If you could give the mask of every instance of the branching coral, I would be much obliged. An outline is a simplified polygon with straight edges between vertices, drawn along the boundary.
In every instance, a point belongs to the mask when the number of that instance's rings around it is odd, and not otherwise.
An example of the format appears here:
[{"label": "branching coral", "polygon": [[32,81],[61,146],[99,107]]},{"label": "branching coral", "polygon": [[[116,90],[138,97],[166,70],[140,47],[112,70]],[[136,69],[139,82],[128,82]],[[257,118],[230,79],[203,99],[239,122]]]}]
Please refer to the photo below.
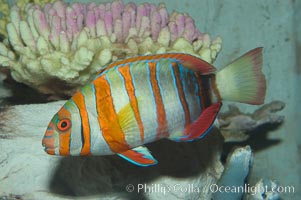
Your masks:
[{"label": "branching coral", "polygon": [[242,113],[235,105],[230,105],[228,111],[220,114],[218,119],[219,123],[219,128],[223,136],[224,136],[225,142],[241,142],[247,140],[252,132],[260,127],[266,126],[267,125],[272,124],[276,126],[280,125],[284,120],[284,116],[276,114],[277,112],[282,110],[285,106],[285,103],[280,101],[273,101],[272,103],[266,104],[258,109],[252,114]]},{"label": "branching coral", "polygon": [[[0,0],[0,34],[3,36],[7,36],[6,26],[9,22],[9,21],[10,15],[9,17],[10,12],[9,7],[8,0]],[[21,8],[21,10],[24,10],[25,5],[29,3],[29,2],[33,2],[34,3],[42,6],[43,5],[46,3],[50,2],[54,2],[54,0],[16,0],[16,3],[19,8]]]},{"label": "branching coral", "polygon": [[9,18],[9,5],[5,2],[3,1],[5,0],[0,0],[0,34],[3,36],[7,36],[7,33],[5,29],[7,22],[8,24]]},{"label": "branching coral", "polygon": [[171,52],[186,52],[200,57],[209,62],[213,62],[221,47],[221,40],[218,36],[213,42],[208,34],[203,34],[196,29],[193,19],[189,15],[175,12],[169,16],[164,4],[158,6],[147,3],[137,6],[133,3],[125,4],[121,1],[115,1],[111,3],[101,4],[92,3],[88,4],[76,3],[70,5],[61,1],[57,1],[53,3],[47,3],[42,7],[37,4],[28,3],[23,10],[17,6],[13,6],[10,10],[10,21],[7,25],[8,38],[0,46],[0,65],[10,68],[12,77],[18,82],[22,82],[35,88],[44,93],[53,94],[72,94],[74,90],[90,81],[92,76],[110,62],[122,58],[139,54],[149,54]]}]

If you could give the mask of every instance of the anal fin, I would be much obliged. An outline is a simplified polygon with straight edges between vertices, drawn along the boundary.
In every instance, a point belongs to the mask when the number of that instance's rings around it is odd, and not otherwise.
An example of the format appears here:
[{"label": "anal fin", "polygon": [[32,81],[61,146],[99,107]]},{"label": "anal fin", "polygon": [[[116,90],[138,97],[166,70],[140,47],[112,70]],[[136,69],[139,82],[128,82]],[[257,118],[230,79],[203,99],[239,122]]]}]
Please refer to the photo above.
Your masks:
[{"label": "anal fin", "polygon": [[140,146],[135,148],[134,148],[121,153],[118,153],[119,156],[136,165],[141,166],[149,166],[154,165],[158,163],[156,159],[154,158],[153,157],[147,148],[142,146]]},{"label": "anal fin", "polygon": [[211,105],[204,110],[199,118],[197,119],[191,124],[187,127],[186,127],[184,131],[184,135],[177,139],[179,140],[176,141],[192,141],[194,140],[203,138],[211,129],[215,120],[222,105],[221,101],[216,103]]}]

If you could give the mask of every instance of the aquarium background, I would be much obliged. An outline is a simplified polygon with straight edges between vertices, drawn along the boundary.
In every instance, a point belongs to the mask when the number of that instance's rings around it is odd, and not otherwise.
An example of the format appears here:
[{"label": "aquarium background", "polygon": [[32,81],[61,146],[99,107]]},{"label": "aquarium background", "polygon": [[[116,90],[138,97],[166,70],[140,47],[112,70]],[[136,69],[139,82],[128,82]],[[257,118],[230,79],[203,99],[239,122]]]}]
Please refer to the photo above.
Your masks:
[{"label": "aquarium background", "polygon": [[[263,60],[263,71],[266,76],[267,82],[267,93],[265,103],[277,100],[285,102],[286,106],[279,114],[284,115],[285,119],[284,123],[277,129],[269,132],[264,136],[259,136],[250,144],[255,153],[253,164],[249,178],[249,183],[254,184],[261,178],[273,180],[283,186],[295,186],[295,194],[281,194],[282,199],[298,199],[301,197],[300,188],[301,167],[300,163],[301,143],[301,87],[301,26],[300,22],[301,16],[301,0],[278,1],[244,0],[239,1],[225,0],[201,0],[179,1],[172,0],[160,1],[153,1],[149,0],[148,3],[155,3],[164,2],[170,14],[173,10],[189,13],[195,21],[196,25],[200,31],[208,33],[214,37],[219,35],[223,40],[222,49],[217,58],[214,64],[219,69],[242,54],[256,47],[264,47]],[[243,112],[253,112],[257,107],[237,103]],[[147,2],[142,0],[132,1],[137,4]],[[94,0],[94,2],[107,2],[105,1],[98,1]],[[227,109],[227,102],[223,108]],[[9,194],[10,191],[3,191]],[[125,3],[130,2],[126,0]]]}]

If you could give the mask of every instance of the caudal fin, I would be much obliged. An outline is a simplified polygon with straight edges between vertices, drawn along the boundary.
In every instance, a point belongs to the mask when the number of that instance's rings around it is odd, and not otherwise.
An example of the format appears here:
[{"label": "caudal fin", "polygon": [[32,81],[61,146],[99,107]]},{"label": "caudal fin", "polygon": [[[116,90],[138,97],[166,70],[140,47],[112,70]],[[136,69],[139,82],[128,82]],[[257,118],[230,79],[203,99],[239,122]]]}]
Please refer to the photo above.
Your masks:
[{"label": "caudal fin", "polygon": [[216,82],[221,98],[225,100],[234,101],[245,103],[258,105],[263,103],[265,98],[266,88],[266,82],[265,77],[261,70],[262,68],[262,48],[255,48],[242,56],[218,72],[216,74]]}]

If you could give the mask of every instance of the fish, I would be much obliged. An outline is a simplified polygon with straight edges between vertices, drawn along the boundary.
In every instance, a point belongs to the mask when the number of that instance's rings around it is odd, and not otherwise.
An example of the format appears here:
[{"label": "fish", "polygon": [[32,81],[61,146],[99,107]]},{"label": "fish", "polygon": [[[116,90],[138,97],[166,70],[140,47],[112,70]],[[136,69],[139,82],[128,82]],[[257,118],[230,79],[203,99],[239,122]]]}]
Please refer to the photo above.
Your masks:
[{"label": "fish", "polygon": [[92,81],[76,92],[60,109],[53,117],[49,123],[42,141],[42,145],[47,153],[51,155],[74,156],[117,155],[138,166],[151,166],[158,163],[149,150],[145,145],[164,138],[177,142],[187,142],[199,140],[210,132],[222,106],[222,101],[231,101],[257,105],[264,103],[266,88],[266,81],[262,69],[262,46],[248,52],[228,65],[219,70],[209,63],[195,56],[184,53],[170,53],[138,56],[116,61],[106,66],[104,70],[97,73]]}]

